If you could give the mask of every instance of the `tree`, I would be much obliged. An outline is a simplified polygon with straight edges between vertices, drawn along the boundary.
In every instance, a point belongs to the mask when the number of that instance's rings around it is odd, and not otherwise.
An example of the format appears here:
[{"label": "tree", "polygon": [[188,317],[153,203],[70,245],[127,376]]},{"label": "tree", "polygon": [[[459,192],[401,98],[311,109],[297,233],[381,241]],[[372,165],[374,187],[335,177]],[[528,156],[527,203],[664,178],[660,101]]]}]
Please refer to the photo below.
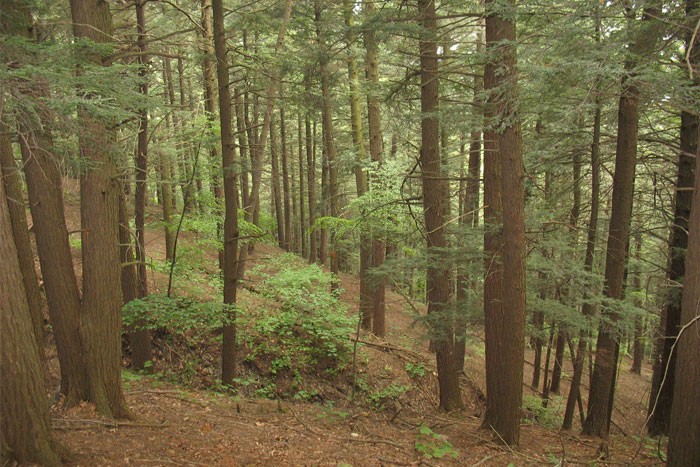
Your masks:
[{"label": "tree", "polygon": [[[689,218],[688,249],[681,308],[680,327],[676,345],[677,353],[675,381],[670,421],[668,453],[668,465],[672,467],[700,465],[700,406],[697,402],[697,390],[700,385],[700,359],[698,359],[698,350],[700,344],[700,171],[696,169],[691,213]],[[700,142],[700,129],[696,128],[696,144]],[[700,157],[700,151],[696,148],[695,157]]]},{"label": "tree", "polygon": [[[116,145],[116,133],[105,118],[94,114],[84,106],[80,106],[78,112],[82,127],[79,137],[80,154],[85,167],[80,177],[83,280],[80,328],[88,379],[88,400],[94,403],[99,413],[115,417],[134,417],[126,406],[121,385],[121,313],[122,299],[120,287],[115,287],[121,280],[118,240],[118,205],[121,188],[114,158],[118,152]],[[110,57],[95,47],[96,43],[110,43],[112,39],[112,18],[108,4],[99,0],[71,0],[71,9],[74,35],[78,42],[77,51],[79,60],[83,66],[110,66]]]},{"label": "tree", "polygon": [[611,417],[614,389],[614,378],[617,366],[619,343],[614,325],[620,315],[614,310],[615,302],[622,300],[632,210],[639,117],[640,91],[634,72],[638,57],[650,54],[654,48],[658,33],[654,23],[659,11],[648,5],[644,12],[641,28],[631,49],[633,54],[625,67],[627,74],[623,77],[618,109],[618,127],[611,214],[605,265],[605,295],[609,300],[605,314],[608,319],[601,321],[597,339],[595,364],[590,387],[587,417],[583,429],[586,434],[607,438]]},{"label": "tree", "polygon": [[421,72],[421,142],[420,161],[423,198],[423,207],[428,259],[426,278],[426,294],[438,371],[440,408],[447,411],[463,408],[459,386],[456,362],[454,335],[448,316],[450,296],[450,271],[443,256],[447,246],[445,210],[448,202],[447,196],[446,181],[442,173],[439,144],[439,133],[438,104],[439,100],[437,44],[436,39],[437,24],[435,6],[435,0],[418,0],[418,17],[422,29],[419,43]]},{"label": "tree", "polygon": [[42,365],[27,300],[26,292],[14,240],[4,184],[0,184],[0,236],[3,240],[0,244],[0,262],[4,265],[0,270],[0,327],[3,331],[3,337],[0,341],[0,423],[0,459],[4,465],[10,459],[22,463],[36,463],[47,466],[60,465],[61,460],[51,436],[48,406],[43,388]]},{"label": "tree", "polygon": [[[678,157],[673,223],[671,227],[670,258],[667,276],[672,288],[668,291],[663,305],[659,336],[656,343],[657,356],[654,361],[653,368],[652,385],[650,393],[648,431],[653,436],[668,434],[668,430],[673,399],[676,370],[676,354],[672,353],[680,323],[681,307],[681,297],[677,285],[683,281],[686,264],[686,252],[688,245],[688,232],[693,193],[690,189],[693,185],[693,175],[696,165],[696,155],[698,148],[697,132],[700,125],[700,117],[695,113],[683,109],[681,113],[680,142],[680,151]],[[696,66],[700,61],[700,47],[691,45],[693,26],[697,20],[698,10],[698,1],[688,0],[686,4],[686,13],[688,29],[686,36],[686,49],[689,53],[690,62]],[[700,80],[696,71],[693,79],[695,86],[700,85]]]},{"label": "tree", "polygon": [[[524,223],[524,202],[521,136],[517,108],[516,31],[513,17],[515,5],[509,0],[506,13],[495,10],[496,2],[489,0],[486,4],[486,49],[490,59],[486,64],[484,88],[489,93],[487,119],[488,130],[484,140],[494,139],[485,148],[485,202],[491,207],[488,214],[491,229],[499,229],[497,216],[502,208],[502,234],[491,232],[485,239],[485,251],[494,259],[487,267],[486,276],[491,284],[485,284],[484,299],[486,346],[487,408],[483,426],[494,430],[507,445],[515,445],[519,442],[524,353],[525,268],[524,259],[525,236]],[[502,247],[502,265],[498,265],[498,252]]]},{"label": "tree", "polygon": [[223,0],[212,0],[214,43],[217,62],[217,74],[219,101],[219,114],[221,133],[221,147],[225,208],[224,231],[224,256],[223,267],[225,316],[224,317],[222,355],[222,383],[228,385],[232,384],[236,369],[236,334],[235,307],[237,299],[238,271],[238,243],[239,239],[238,214],[238,163],[235,156],[232,126],[232,105],[227,54],[223,4]]}]

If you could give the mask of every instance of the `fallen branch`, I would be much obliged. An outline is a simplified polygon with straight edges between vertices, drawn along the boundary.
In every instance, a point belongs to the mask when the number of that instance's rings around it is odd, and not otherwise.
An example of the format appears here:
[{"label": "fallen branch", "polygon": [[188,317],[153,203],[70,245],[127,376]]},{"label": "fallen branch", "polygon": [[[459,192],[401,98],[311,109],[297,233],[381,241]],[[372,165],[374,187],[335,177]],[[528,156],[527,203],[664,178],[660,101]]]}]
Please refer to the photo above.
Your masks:
[{"label": "fallen branch", "polygon": [[[121,421],[115,420],[107,421],[84,419],[77,419],[55,418],[51,422],[60,424],[62,423],[84,425],[95,425],[109,428],[130,427],[138,427],[161,428],[169,426],[169,424],[164,422],[158,423],[147,423],[141,422]],[[69,427],[53,426],[57,429],[70,429]]]}]

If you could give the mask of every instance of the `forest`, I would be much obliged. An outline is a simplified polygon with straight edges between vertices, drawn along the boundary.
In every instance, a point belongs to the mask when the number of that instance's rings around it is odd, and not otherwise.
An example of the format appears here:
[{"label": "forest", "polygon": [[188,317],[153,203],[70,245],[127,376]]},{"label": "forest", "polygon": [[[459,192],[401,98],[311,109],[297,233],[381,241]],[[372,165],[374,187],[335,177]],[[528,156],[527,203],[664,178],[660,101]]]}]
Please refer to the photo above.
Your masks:
[{"label": "forest", "polygon": [[0,461],[2,465],[385,465],[639,465],[700,466],[700,173],[695,169],[700,139],[700,1],[639,0],[258,0],[0,0]]}]

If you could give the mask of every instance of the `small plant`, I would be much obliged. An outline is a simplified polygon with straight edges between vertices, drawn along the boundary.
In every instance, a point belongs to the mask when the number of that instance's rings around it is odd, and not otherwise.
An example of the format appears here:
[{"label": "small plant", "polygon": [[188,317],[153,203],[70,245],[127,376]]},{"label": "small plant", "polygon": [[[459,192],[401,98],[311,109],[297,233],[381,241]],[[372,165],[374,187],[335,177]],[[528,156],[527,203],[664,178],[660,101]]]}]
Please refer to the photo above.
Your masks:
[{"label": "small plant", "polygon": [[408,362],[405,366],[405,370],[410,377],[416,379],[423,377],[426,373],[425,365],[421,362],[415,364]]},{"label": "small plant", "polygon": [[389,401],[396,401],[413,387],[396,384],[391,384],[380,391],[374,392],[368,396],[368,401],[373,408],[380,409],[384,407]]},{"label": "small plant", "polygon": [[436,433],[429,427],[425,425],[420,425],[419,432],[415,444],[415,450],[430,459],[435,459],[450,458],[457,459],[459,456],[459,452],[449,441],[446,436]]}]

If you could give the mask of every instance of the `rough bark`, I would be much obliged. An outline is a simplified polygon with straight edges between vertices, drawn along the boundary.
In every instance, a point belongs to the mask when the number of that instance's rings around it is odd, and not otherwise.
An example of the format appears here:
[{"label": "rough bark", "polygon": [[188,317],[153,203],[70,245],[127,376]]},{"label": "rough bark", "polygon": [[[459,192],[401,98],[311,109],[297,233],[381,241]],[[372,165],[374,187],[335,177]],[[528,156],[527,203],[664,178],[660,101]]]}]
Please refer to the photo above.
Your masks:
[{"label": "rough bark", "polygon": [[42,362],[45,344],[42,307],[41,297],[35,268],[34,255],[32,250],[26,216],[26,209],[23,196],[21,175],[14,158],[9,128],[0,115],[0,165],[2,169],[2,178],[7,195],[7,207],[9,211],[13,235],[15,242],[25,290],[28,308],[30,312],[32,325],[37,342],[37,346],[40,351]]},{"label": "rough bark", "polygon": [[[149,141],[148,132],[148,109],[145,107],[139,110],[139,128],[137,137],[134,212],[135,222],[135,238],[136,246],[135,253],[137,277],[137,298],[145,297],[148,293],[148,285],[145,248],[145,214],[147,194],[148,154],[148,145]],[[137,45],[140,52],[138,59],[140,67],[139,74],[143,81],[140,86],[139,91],[146,99],[148,95],[148,83],[146,79],[148,71],[148,62],[149,58],[145,55],[147,50],[147,36],[145,10],[146,1],[139,1],[135,4],[137,21]],[[138,369],[143,369],[147,361],[151,360],[151,340],[150,331],[143,329],[138,329],[130,333],[129,340],[132,353],[132,365]]]},{"label": "rough bark", "polygon": [[61,460],[51,436],[49,412],[43,386],[42,366],[32,324],[30,312],[26,299],[26,293],[15,244],[4,185],[0,183],[0,239],[0,262],[3,266],[0,270],[0,327],[4,335],[0,342],[0,388],[0,459],[4,464],[14,460],[20,463],[34,463],[48,466],[61,465]]},{"label": "rough bark", "polygon": [[[364,39],[366,52],[365,59],[366,77],[368,82],[367,101],[370,158],[374,163],[381,164],[383,159],[383,141],[381,117],[380,100],[377,90],[379,85],[378,48],[374,30],[370,28],[364,33]],[[385,298],[386,278],[382,276],[368,282],[368,288],[367,293],[370,297],[372,312],[373,334],[383,336],[386,330],[385,315]],[[384,263],[386,252],[386,244],[381,238],[373,238],[373,251],[371,257],[371,268],[380,268]],[[375,5],[373,1],[363,1],[363,7],[369,16],[374,15]]]},{"label": "rough bark", "polygon": [[[339,185],[338,172],[332,113],[331,78],[329,65],[330,59],[330,52],[326,44],[325,34],[322,28],[322,5],[320,0],[314,0],[314,13],[317,43],[320,49],[319,70],[321,85],[322,140],[323,141],[324,159],[327,163],[328,187],[325,200],[328,206],[328,211],[326,215],[339,218],[340,212]],[[339,273],[340,253],[336,248],[335,235],[332,233],[330,244],[330,271],[335,274]]]},{"label": "rough bark", "polygon": [[[309,207],[308,222],[310,229],[314,227],[316,215],[316,188],[315,183],[316,173],[311,123],[311,119],[308,110],[305,116],[306,164],[307,162],[308,193],[308,203]],[[309,263],[314,263],[317,259],[317,253],[318,233],[316,229],[310,231],[309,240],[309,246],[308,259]],[[310,86],[307,77],[307,91]]]},{"label": "rough bark", "polygon": [[[524,195],[522,177],[522,154],[520,126],[517,114],[517,79],[515,42],[516,38],[515,23],[511,16],[498,14],[491,11],[493,1],[486,1],[486,47],[493,59],[487,63],[485,89],[491,91],[489,98],[489,128],[499,128],[497,134],[490,130],[490,137],[496,137],[496,152],[489,154],[489,158],[497,157],[500,170],[500,178],[489,177],[490,183],[499,183],[503,220],[502,235],[495,244],[489,243],[487,251],[495,253],[494,247],[502,247],[502,281],[496,290],[500,295],[489,294],[488,301],[500,300],[499,307],[491,303],[485,307],[487,374],[487,408],[483,425],[492,428],[507,445],[515,445],[519,443],[524,353],[525,272],[524,267]],[[507,87],[496,95],[492,89]],[[508,8],[515,8],[513,2],[508,2]],[[509,284],[507,292],[502,284]],[[487,268],[487,274],[491,274],[491,268]]]},{"label": "rough bark", "polygon": [[282,183],[282,191],[284,235],[285,241],[282,248],[286,251],[291,251],[293,242],[292,235],[292,216],[290,188],[290,174],[288,158],[288,152],[286,132],[287,125],[284,107],[280,108],[280,159]]},{"label": "rough bark", "polygon": [[[112,417],[131,417],[123,396],[121,384],[121,312],[122,300],[120,288],[114,286],[121,283],[118,240],[118,205],[121,188],[114,159],[117,152],[115,131],[108,128],[107,122],[93,115],[85,108],[79,108],[78,114],[82,130],[79,136],[80,157],[88,163],[80,178],[83,280],[80,333],[84,346],[88,377],[89,401],[94,403],[98,412]],[[74,36],[79,39],[87,39],[96,43],[108,43],[112,41],[112,19],[108,4],[98,0],[71,0],[71,8]],[[109,66],[109,59],[93,49],[91,45],[85,44],[79,53],[96,65]]]},{"label": "rough bark", "polygon": [[[640,90],[633,74],[636,58],[626,63],[627,75],[623,77],[618,109],[618,131],[612,199],[612,205],[605,266],[605,296],[612,301],[621,300],[623,296],[624,277],[627,261],[627,249],[633,201],[633,188],[637,148]],[[614,311],[604,309],[605,317],[601,322],[599,329],[596,348],[596,358],[591,382],[587,415],[583,428],[584,434],[606,438],[608,434],[611,417],[610,409],[613,401],[611,396],[614,390],[614,378],[617,366],[617,355],[619,351],[619,342],[614,324],[619,318]],[[649,6],[645,10],[640,32],[631,48],[636,57],[651,53],[654,48],[658,34],[654,26],[656,16],[658,11]]]},{"label": "rough bark", "polygon": [[424,213],[428,259],[426,278],[426,286],[429,320],[432,325],[432,341],[436,354],[438,376],[440,408],[447,411],[463,408],[459,386],[455,357],[455,344],[449,310],[450,294],[450,271],[443,256],[447,243],[445,223],[445,209],[448,202],[445,178],[442,173],[439,143],[439,125],[438,110],[439,96],[437,44],[436,40],[437,22],[434,0],[418,0],[418,17],[422,30],[419,43],[421,71],[421,142],[420,160]]},{"label": "rough bark", "polygon": [[[669,248],[670,257],[667,278],[670,284],[663,307],[659,334],[656,340],[656,356],[653,366],[652,386],[650,394],[648,432],[653,436],[668,434],[676,373],[676,354],[671,352],[679,328],[681,311],[681,297],[679,286],[683,281],[686,265],[686,250],[688,246],[688,231],[692,200],[693,175],[696,165],[698,147],[697,132],[700,125],[700,118],[696,113],[681,111],[680,146],[678,161],[674,207],[674,217]],[[697,21],[700,6],[696,0],[686,0],[686,9],[689,27],[686,39],[686,50],[692,50],[689,58],[692,66],[697,66],[700,62],[700,47],[697,42],[691,48],[692,30]],[[700,86],[700,79],[696,71],[693,83]]]},{"label": "rough bark", "polygon": [[230,89],[223,2],[222,0],[212,0],[214,41],[217,64],[217,74],[219,97],[219,111],[221,134],[221,147],[224,191],[225,209],[224,232],[224,259],[223,263],[225,312],[227,320],[223,327],[222,366],[222,383],[226,385],[232,384],[236,369],[236,333],[235,308],[237,297],[238,271],[238,246],[239,238],[237,209],[238,211],[238,164],[236,160],[234,148],[234,137],[232,129],[232,102]]},{"label": "rough bark", "polygon": [[[700,465],[700,406],[697,402],[698,387],[700,387],[700,359],[698,359],[698,348],[700,348],[700,170],[696,170],[691,211],[689,221],[688,248],[681,308],[680,325],[682,333],[677,339],[676,349],[677,353],[675,381],[670,421],[667,465],[671,467],[692,466]],[[700,142],[700,130],[696,128],[696,141]],[[696,148],[695,157],[700,157],[700,151]]]}]

